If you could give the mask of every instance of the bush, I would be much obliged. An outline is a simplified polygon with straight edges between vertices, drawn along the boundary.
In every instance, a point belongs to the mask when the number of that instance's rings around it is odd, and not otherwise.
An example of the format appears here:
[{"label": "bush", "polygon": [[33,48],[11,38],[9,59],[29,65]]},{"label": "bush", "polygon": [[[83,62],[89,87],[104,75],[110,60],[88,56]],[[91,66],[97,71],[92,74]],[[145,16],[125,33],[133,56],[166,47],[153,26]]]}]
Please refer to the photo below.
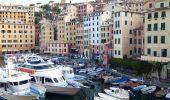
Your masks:
[{"label": "bush", "polygon": [[109,60],[109,64],[110,63],[112,68],[115,68],[120,67],[125,69],[129,69],[135,71],[140,75],[144,74],[148,74],[152,72],[154,67],[155,66],[151,63],[144,61],[135,60],[131,59],[125,59],[113,58]]}]

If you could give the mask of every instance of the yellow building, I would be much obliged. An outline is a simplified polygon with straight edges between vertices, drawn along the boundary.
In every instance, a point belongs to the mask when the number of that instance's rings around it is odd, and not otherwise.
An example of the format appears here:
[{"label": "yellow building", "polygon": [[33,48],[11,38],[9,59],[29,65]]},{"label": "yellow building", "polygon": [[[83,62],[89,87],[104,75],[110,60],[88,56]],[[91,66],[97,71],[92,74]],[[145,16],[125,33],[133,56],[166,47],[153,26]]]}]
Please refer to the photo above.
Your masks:
[{"label": "yellow building", "polygon": [[75,45],[76,47],[76,31],[77,33],[76,26],[76,20],[74,19],[69,22],[66,22],[66,26],[65,29],[66,27],[65,33],[66,31],[65,36],[65,41],[69,43],[70,51],[72,49],[76,49]]},{"label": "yellow building", "polygon": [[7,53],[24,52],[29,51],[33,49],[34,49],[35,43],[35,34],[34,17],[34,7],[28,6],[23,6],[17,5],[11,6],[6,6],[0,5],[0,42],[0,53]]},{"label": "yellow building", "polygon": [[144,32],[145,34],[145,45],[144,56],[141,57],[142,60],[156,61],[161,62],[169,62],[170,60],[170,27],[170,7],[170,1],[168,0],[148,0],[148,1],[145,5],[146,9],[145,18],[145,28]]}]

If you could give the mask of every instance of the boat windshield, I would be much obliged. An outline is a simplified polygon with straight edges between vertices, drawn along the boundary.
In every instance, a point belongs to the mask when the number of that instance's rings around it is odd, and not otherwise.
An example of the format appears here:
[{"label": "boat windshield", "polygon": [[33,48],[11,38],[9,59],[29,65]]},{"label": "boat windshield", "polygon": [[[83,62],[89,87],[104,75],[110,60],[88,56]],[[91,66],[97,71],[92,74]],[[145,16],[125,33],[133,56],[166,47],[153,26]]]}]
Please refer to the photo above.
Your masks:
[{"label": "boat windshield", "polygon": [[58,79],[60,82],[64,82],[65,81],[64,77],[58,77]]},{"label": "boat windshield", "polygon": [[55,83],[59,83],[58,82],[57,78],[54,78]]},{"label": "boat windshield", "polygon": [[27,84],[28,82],[28,80],[23,80],[25,81],[21,81],[20,80],[19,85]]},{"label": "boat windshield", "polygon": [[37,66],[25,65],[24,67],[37,70],[47,69],[54,68],[54,66],[49,64],[47,65],[41,65]]}]

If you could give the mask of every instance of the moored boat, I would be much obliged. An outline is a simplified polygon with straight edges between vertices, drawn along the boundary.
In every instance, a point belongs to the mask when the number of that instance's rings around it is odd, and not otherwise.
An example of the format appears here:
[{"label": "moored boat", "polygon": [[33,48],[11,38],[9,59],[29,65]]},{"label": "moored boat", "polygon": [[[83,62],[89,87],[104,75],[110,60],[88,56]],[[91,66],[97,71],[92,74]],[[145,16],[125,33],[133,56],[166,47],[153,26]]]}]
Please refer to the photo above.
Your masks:
[{"label": "moored boat", "polygon": [[122,88],[110,87],[110,90],[117,91],[118,89],[119,93],[129,96],[129,91],[122,89]]},{"label": "moored boat", "polygon": [[147,85],[140,85],[136,87],[133,87],[133,92],[137,92],[142,90],[142,89],[147,87]]},{"label": "moored boat", "polygon": [[162,90],[158,91],[155,93],[156,97],[164,97],[167,93],[168,92],[164,89],[160,89]]},{"label": "moored boat", "polygon": [[125,100],[129,100],[129,95],[122,94],[118,89],[114,91],[115,90],[104,89],[105,93],[111,96],[121,99]]},{"label": "moored boat", "polygon": [[141,92],[144,94],[148,94],[152,93],[156,90],[156,86],[149,86],[147,87],[142,89]]},{"label": "moored boat", "polygon": [[123,84],[127,82],[129,79],[128,77],[121,77],[121,78],[114,80],[111,82],[113,85]]},{"label": "moored boat", "polygon": [[170,100],[170,92],[166,94],[165,98],[169,100]]},{"label": "moored boat", "polygon": [[99,96],[104,99],[109,100],[121,100],[121,99],[114,97],[111,96],[103,93],[98,93]]}]

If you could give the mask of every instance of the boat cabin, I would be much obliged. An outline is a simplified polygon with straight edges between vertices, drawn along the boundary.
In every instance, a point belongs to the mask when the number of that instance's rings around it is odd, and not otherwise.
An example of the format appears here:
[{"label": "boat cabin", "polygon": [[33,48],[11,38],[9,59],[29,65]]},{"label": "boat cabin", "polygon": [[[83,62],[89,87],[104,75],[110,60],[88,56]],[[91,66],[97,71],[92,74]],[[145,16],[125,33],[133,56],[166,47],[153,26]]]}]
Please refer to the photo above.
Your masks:
[{"label": "boat cabin", "polygon": [[60,71],[57,72],[57,70],[50,70],[52,71],[39,72],[35,72],[37,73],[30,75],[34,78],[31,79],[31,82],[39,83],[39,84],[43,85],[47,86],[45,85],[52,86],[67,86],[68,85],[64,77]]}]

